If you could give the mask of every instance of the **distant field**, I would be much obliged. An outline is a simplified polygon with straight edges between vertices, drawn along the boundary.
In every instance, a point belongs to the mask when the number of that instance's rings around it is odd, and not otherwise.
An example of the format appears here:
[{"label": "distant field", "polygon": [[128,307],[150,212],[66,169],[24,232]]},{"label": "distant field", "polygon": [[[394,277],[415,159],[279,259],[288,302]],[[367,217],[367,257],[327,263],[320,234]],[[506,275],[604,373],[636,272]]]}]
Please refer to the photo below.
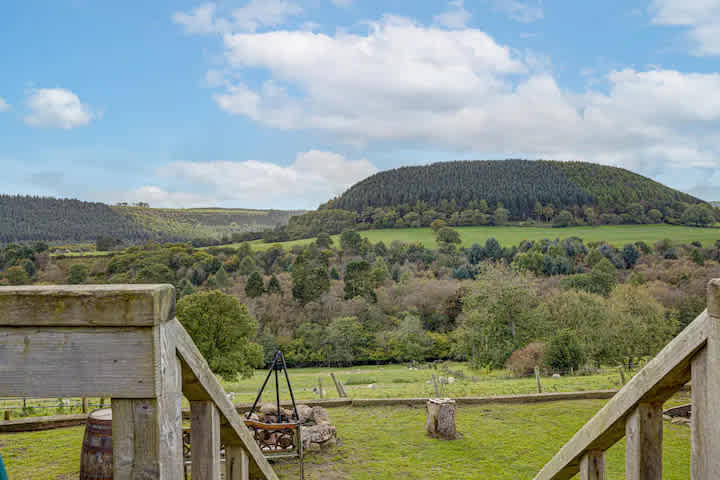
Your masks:
[{"label": "distant field", "polygon": [[[614,245],[621,245],[638,241],[642,241],[651,244],[666,238],[678,243],[687,243],[699,241],[708,247],[720,238],[720,228],[701,228],[666,225],[619,225],[610,226],[555,228],[549,227],[489,226],[457,227],[464,246],[470,246],[474,243],[484,244],[487,239],[493,237],[505,246],[518,245],[521,241],[575,237],[581,237],[585,242],[596,241],[605,241]],[[370,230],[359,233],[374,243],[381,241],[388,244],[395,240],[406,242],[420,242],[431,249],[437,246],[432,231],[428,228],[409,228],[403,229]],[[275,244],[266,244],[261,241],[253,242],[253,246],[261,251],[273,245],[280,245],[287,249],[295,245],[304,245],[310,243],[313,238]],[[334,236],[337,243],[339,236]]]}]

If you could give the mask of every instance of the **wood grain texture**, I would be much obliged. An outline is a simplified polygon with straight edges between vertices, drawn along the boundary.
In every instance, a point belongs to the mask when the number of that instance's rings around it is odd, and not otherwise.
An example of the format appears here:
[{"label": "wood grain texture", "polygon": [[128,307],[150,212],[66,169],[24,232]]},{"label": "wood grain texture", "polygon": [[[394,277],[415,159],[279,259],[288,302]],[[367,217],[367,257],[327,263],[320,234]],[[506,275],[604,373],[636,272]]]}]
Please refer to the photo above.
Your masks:
[{"label": "wood grain texture", "polygon": [[674,339],[636,375],[590,420],[572,437],[536,476],[535,480],[567,480],[578,474],[580,458],[590,450],[607,450],[625,435],[625,421],[632,411],[641,403],[662,403],[671,396],[690,380],[690,362],[697,352],[704,348],[712,326],[712,317],[704,312]]},{"label": "wood grain texture", "polygon": [[225,480],[249,480],[249,457],[246,451],[241,446],[226,446]]},{"label": "wood grain texture", "polygon": [[118,327],[139,326],[153,326],[173,318],[175,307],[174,287],[170,285],[91,285],[61,286],[24,286],[0,287],[0,325],[9,326],[114,326]]},{"label": "wood grain texture", "polygon": [[220,418],[216,406],[210,401],[190,401],[191,411],[191,441],[192,463],[192,479],[197,480],[220,480],[221,467],[220,462]]},{"label": "wood grain texture", "polygon": [[150,398],[156,396],[154,350],[152,328],[68,328],[58,327],[34,328],[0,327],[0,390],[6,396],[31,397],[88,397],[111,396],[119,398]]},{"label": "wood grain texture", "polygon": [[714,328],[709,338],[705,349],[696,356],[692,364],[692,404],[691,427],[691,480],[708,480],[720,478],[720,418],[720,411],[718,407],[718,400],[720,396],[720,318],[710,317]]},{"label": "wood grain texture", "polygon": [[709,314],[715,317],[720,319],[720,279],[714,279],[709,282],[708,287],[708,310]]},{"label": "wood grain texture", "polygon": [[626,423],[626,467],[625,472],[626,480],[662,480],[663,411],[661,403],[641,403],[630,415]]},{"label": "wood grain texture", "polygon": [[182,383],[181,364],[177,352],[172,331],[168,329],[167,322],[153,328],[156,347],[156,363],[158,370],[158,402],[159,412],[158,417],[160,433],[160,466],[164,478],[182,478],[183,470],[182,415]]},{"label": "wood grain texture", "polygon": [[263,454],[219,382],[208,366],[207,362],[177,319],[173,319],[166,324],[172,336],[181,360],[182,368],[183,394],[189,401],[213,400],[222,417],[221,421],[227,426],[221,429],[221,438],[225,445],[240,445],[249,453],[251,464],[249,468],[262,478],[269,480],[278,480],[277,476]]},{"label": "wood grain texture", "polygon": [[161,476],[160,457],[160,435],[158,411],[158,403],[156,399],[133,400],[112,398],[113,420],[113,466],[114,480],[169,480],[182,477]]},{"label": "wood grain texture", "polygon": [[581,458],[580,465],[580,480],[606,480],[605,457],[605,452],[601,451],[590,451]]}]

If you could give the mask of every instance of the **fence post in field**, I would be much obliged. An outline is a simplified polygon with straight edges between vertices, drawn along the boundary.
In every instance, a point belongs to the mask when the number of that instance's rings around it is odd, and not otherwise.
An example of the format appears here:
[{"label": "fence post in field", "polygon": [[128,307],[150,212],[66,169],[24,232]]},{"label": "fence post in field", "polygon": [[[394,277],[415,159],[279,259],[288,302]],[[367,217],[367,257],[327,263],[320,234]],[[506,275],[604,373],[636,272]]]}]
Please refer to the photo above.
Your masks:
[{"label": "fence post in field", "polygon": [[9,422],[11,414],[10,410],[5,410],[4,413],[4,420]]},{"label": "fence post in field", "polygon": [[432,383],[433,385],[436,398],[440,398],[440,394],[438,385],[437,380],[434,374],[432,376]]},{"label": "fence post in field", "polygon": [[89,405],[88,398],[86,397],[82,397],[82,413],[88,413]]},{"label": "fence post in field", "polygon": [[625,385],[626,381],[623,367],[622,366],[618,368],[618,370],[620,374],[621,380],[621,384],[624,385]]},{"label": "fence post in field", "polygon": [[534,366],[534,370],[537,386],[537,393],[542,393],[542,389],[540,377],[540,371],[538,366]]},{"label": "fence post in field", "polygon": [[318,386],[320,399],[323,399],[324,397],[323,390],[322,379],[320,376],[318,379]]},{"label": "fence post in field", "polygon": [[345,392],[344,388],[340,381],[336,378],[335,374],[331,372],[330,375],[335,385],[337,391],[340,398],[344,398],[347,396]]}]

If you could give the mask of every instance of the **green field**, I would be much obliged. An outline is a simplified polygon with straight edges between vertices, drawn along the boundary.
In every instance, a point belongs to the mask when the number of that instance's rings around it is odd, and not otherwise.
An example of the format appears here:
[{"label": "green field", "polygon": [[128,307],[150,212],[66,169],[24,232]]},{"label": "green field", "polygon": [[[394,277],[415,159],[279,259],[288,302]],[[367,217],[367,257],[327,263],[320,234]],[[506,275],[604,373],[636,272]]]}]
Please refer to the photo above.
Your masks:
[{"label": "green field", "polygon": [[[504,246],[517,245],[524,240],[533,240],[578,237],[586,242],[595,241],[605,241],[611,244],[620,246],[642,240],[650,245],[665,238],[677,243],[687,243],[699,241],[708,247],[720,238],[720,228],[701,228],[658,224],[656,225],[629,225],[557,228],[548,227],[490,226],[458,227],[464,247],[468,247],[475,243],[484,244],[487,239],[493,237]],[[437,246],[433,233],[429,228],[370,230],[359,233],[374,243],[381,241],[388,244],[395,240],[406,242],[422,242],[426,247],[433,248]],[[255,248],[263,250],[279,244],[285,248],[311,243],[314,239],[303,239],[294,241],[272,244],[266,244],[261,241],[252,242]],[[333,236],[337,246],[339,236]]]},{"label": "green field", "polygon": [[[532,478],[554,454],[605,402],[598,400],[588,400],[526,405],[491,405],[457,408],[457,427],[463,438],[450,442],[431,439],[424,435],[425,408],[392,407],[378,408],[338,408],[328,411],[342,441],[339,446],[320,452],[309,452],[306,458],[306,480],[375,480],[408,479],[459,480],[466,479],[511,480]],[[77,480],[83,428],[75,427],[44,432],[0,435],[0,447],[10,478],[14,480]],[[686,480],[689,476],[689,449],[690,427],[665,423],[664,434],[664,480]],[[620,442],[608,451],[608,480],[624,479],[624,442]],[[274,466],[282,480],[298,479],[299,474],[297,463],[283,462]]]},{"label": "green field", "polygon": [[[516,378],[509,376],[506,370],[470,370],[466,364],[450,362],[444,365],[449,369],[437,368],[411,369],[404,365],[364,366],[349,368],[300,368],[288,369],[296,399],[311,400],[320,398],[312,389],[322,382],[325,398],[339,398],[329,373],[334,372],[336,376],[345,386],[348,396],[352,398],[395,398],[428,397],[435,395],[432,384],[428,383],[434,374],[436,378],[454,376],[455,383],[440,385],[441,395],[450,397],[507,395],[537,393],[536,378]],[[541,379],[544,392],[563,392],[614,389],[621,387],[620,375],[616,369],[607,369],[592,375],[564,376],[560,378],[545,376]],[[226,391],[235,393],[234,403],[248,403],[253,401],[267,372],[258,370],[253,377],[233,382],[223,382]],[[274,398],[274,388],[269,388],[264,394],[264,400],[269,401]],[[282,384],[281,399],[289,399],[287,388]]]}]

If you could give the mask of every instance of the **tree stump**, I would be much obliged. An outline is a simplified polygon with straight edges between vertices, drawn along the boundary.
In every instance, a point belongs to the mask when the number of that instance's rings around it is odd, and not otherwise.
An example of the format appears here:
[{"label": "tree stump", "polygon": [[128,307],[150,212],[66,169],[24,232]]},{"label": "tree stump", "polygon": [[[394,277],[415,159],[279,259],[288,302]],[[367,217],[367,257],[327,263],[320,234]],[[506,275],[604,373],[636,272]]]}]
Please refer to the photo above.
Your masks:
[{"label": "tree stump", "polygon": [[434,438],[438,438],[448,440],[453,440],[457,438],[456,423],[456,408],[455,401],[451,399],[429,399],[426,404],[427,412],[426,430],[428,435]]}]

